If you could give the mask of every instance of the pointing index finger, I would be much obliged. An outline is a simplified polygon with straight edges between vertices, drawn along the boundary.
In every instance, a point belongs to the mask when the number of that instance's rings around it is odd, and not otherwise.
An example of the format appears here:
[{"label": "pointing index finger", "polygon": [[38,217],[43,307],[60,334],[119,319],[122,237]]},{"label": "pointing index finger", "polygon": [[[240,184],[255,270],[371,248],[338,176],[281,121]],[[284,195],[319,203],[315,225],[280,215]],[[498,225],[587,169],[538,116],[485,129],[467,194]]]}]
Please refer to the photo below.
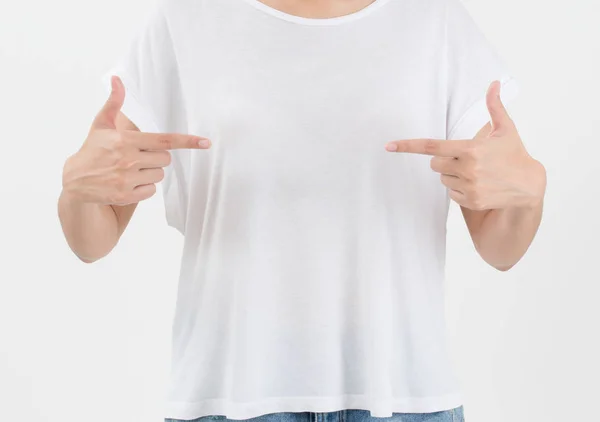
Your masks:
[{"label": "pointing index finger", "polygon": [[132,141],[133,144],[141,150],[160,150],[183,149],[205,149],[211,146],[211,142],[207,138],[191,135],[172,133],[150,133],[135,131],[129,131],[128,136]]},{"label": "pointing index finger", "polygon": [[451,157],[459,157],[464,151],[469,141],[465,140],[443,140],[427,138],[418,138],[414,139],[406,139],[397,141],[393,141],[386,144],[386,150],[396,152],[414,153],[434,156]]}]

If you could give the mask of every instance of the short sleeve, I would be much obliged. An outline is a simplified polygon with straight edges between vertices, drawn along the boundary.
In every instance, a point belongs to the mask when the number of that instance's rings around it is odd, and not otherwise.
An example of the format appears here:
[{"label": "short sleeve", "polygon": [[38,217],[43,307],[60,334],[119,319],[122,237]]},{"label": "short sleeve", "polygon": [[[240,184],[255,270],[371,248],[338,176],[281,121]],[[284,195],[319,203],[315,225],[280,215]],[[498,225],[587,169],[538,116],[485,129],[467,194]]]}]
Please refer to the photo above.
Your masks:
[{"label": "short sleeve", "polygon": [[446,131],[447,139],[471,139],[490,119],[485,100],[486,92],[491,82],[498,79],[501,83],[500,98],[508,110],[508,104],[519,94],[519,87],[516,80],[510,72],[502,58],[477,25],[463,4],[460,0],[446,0],[446,60],[447,88]]},{"label": "short sleeve", "polygon": [[[120,77],[125,87],[125,98],[121,111],[126,116],[143,132],[154,133],[187,133],[186,115],[177,61],[164,0],[159,0],[158,4],[152,9],[140,23],[132,38],[126,42],[124,50],[107,72],[102,75],[101,81],[108,93],[111,89],[111,76],[116,75]],[[182,150],[172,150],[172,163],[165,168],[165,176],[161,183],[167,223],[183,233],[184,229],[186,202],[184,194],[186,188],[183,167],[186,152]]]},{"label": "short sleeve", "polygon": [[174,131],[183,123],[182,118],[185,114],[181,108],[181,91],[176,58],[163,1],[161,0],[146,16],[140,23],[132,39],[128,40],[123,53],[117,58],[116,62],[102,77],[102,82],[109,93],[111,75],[116,75],[120,77],[126,89],[125,101],[121,110],[142,132],[165,132]]}]

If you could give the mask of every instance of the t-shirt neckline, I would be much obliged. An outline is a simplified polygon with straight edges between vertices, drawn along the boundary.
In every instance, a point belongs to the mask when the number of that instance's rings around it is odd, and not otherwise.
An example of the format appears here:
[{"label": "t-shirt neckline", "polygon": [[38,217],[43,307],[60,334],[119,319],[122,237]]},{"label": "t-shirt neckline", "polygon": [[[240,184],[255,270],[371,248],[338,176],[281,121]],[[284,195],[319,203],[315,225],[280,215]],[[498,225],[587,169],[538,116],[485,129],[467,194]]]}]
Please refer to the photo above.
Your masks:
[{"label": "t-shirt neckline", "polygon": [[258,0],[243,0],[247,3],[256,8],[277,18],[291,22],[304,25],[336,25],[360,19],[380,7],[390,0],[375,0],[371,3],[358,11],[345,15],[328,18],[309,18],[290,14],[274,8]]}]

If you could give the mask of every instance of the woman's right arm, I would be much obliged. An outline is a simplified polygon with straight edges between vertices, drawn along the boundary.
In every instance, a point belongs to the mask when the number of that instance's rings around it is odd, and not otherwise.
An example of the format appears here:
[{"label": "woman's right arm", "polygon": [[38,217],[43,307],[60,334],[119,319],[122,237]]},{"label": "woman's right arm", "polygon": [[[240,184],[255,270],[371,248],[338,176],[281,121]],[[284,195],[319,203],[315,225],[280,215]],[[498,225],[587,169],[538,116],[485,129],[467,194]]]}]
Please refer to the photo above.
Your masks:
[{"label": "woman's right arm", "polygon": [[[137,206],[137,202],[125,205],[105,204],[81,201],[76,195],[71,195],[64,185],[58,201],[58,214],[65,237],[71,249],[83,262],[91,263],[107,255],[116,245],[128,224]],[[119,112],[116,121],[116,129],[139,130],[125,115]],[[62,176],[68,175],[76,159],[74,154],[66,160]]]},{"label": "woman's right arm", "polygon": [[168,150],[178,148],[206,149],[210,147],[210,140],[196,136],[179,134],[143,133],[120,111],[125,99],[125,89],[120,79],[113,75],[111,95],[94,120],[88,135],[81,148],[67,159],[63,168],[63,188],[58,200],[58,214],[65,237],[71,249],[83,262],[91,263],[107,255],[116,245],[133,215],[138,202],[151,197],[156,193],[156,186],[164,177],[164,168],[170,164],[171,156]]}]

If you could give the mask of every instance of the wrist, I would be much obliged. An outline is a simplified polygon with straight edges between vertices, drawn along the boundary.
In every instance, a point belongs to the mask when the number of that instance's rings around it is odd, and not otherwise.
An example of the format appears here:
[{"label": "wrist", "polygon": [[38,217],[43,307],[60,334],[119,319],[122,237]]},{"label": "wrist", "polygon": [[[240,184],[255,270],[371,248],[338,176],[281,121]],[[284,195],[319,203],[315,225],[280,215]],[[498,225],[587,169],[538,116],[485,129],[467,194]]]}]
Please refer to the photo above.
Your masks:
[{"label": "wrist", "polygon": [[60,195],[63,201],[67,202],[67,203],[76,205],[79,204],[83,204],[87,201],[82,200],[81,195],[78,195],[74,185],[73,169],[76,168],[75,159],[76,161],[76,153],[67,158],[63,166],[62,179],[62,190]]},{"label": "wrist", "polygon": [[81,199],[81,197],[74,192],[72,192],[67,188],[63,188],[60,194],[59,199],[59,203],[63,204],[62,206],[66,209],[76,210],[79,209],[85,209],[89,208],[90,203],[85,201]]}]

